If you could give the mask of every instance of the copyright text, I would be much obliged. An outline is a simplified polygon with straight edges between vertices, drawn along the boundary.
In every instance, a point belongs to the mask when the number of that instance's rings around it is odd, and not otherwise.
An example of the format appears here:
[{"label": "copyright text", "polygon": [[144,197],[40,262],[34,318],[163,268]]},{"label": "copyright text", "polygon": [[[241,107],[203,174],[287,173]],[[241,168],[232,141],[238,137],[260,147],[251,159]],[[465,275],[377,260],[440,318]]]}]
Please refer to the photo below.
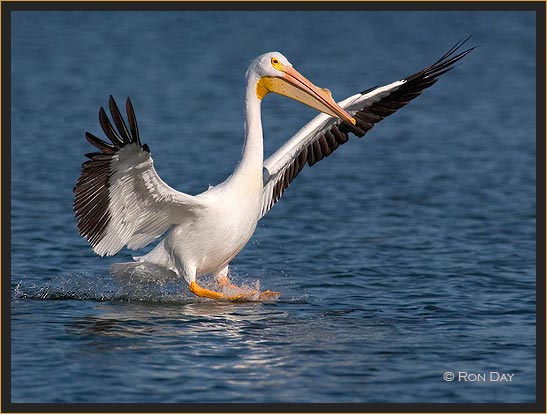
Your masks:
[{"label": "copyright text", "polygon": [[455,381],[458,382],[512,382],[514,374],[508,373],[504,373],[496,371],[480,372],[476,372],[458,371],[456,372],[448,371],[443,374],[443,380],[449,382]]}]

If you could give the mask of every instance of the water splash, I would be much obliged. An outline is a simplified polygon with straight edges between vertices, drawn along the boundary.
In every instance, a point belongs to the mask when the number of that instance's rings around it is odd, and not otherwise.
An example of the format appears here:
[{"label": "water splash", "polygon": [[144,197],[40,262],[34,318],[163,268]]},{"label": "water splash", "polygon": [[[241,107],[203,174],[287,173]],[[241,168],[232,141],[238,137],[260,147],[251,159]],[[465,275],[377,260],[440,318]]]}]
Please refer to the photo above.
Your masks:
[{"label": "water splash", "polygon": [[49,283],[42,285],[37,285],[28,281],[24,278],[18,283],[12,287],[11,296],[13,300],[31,299],[40,300],[61,300],[65,299],[88,300],[97,300],[99,301],[110,300],[115,297],[117,289],[112,282],[106,278],[99,275],[81,273],[77,274],[60,275],[51,278]]},{"label": "water splash", "polygon": [[[11,287],[11,300],[80,300],[142,302],[148,302],[172,304],[177,303],[191,303],[203,301],[206,299],[197,298],[187,290],[186,283],[181,280],[167,280],[161,277],[155,280],[147,279],[130,278],[122,279],[102,274],[79,273],[54,276],[46,285],[37,285],[29,282],[24,278]],[[221,290],[228,296],[232,296],[242,292],[256,291],[256,294],[249,296],[247,301],[258,301],[258,295],[260,291],[260,280],[255,280],[251,282],[247,281],[240,282],[238,287],[225,287]],[[213,275],[200,278],[200,283],[203,287],[213,290],[219,290]]]}]

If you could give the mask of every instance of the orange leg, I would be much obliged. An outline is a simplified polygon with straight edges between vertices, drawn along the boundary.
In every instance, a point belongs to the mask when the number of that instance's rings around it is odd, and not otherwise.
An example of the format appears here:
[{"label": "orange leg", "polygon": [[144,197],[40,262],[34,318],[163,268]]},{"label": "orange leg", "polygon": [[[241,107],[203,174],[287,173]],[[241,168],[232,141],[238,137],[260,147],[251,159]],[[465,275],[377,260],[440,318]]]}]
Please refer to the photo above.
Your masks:
[{"label": "orange leg", "polygon": [[203,288],[195,282],[191,282],[190,285],[190,289],[194,295],[204,298],[219,300],[225,300],[234,301],[239,300],[245,296],[244,294],[240,294],[232,296],[227,296],[223,293],[215,292],[215,291]]},{"label": "orange leg", "polygon": [[[196,283],[198,282],[192,281],[189,287],[190,289],[195,295],[216,300],[238,301],[245,300],[252,300],[253,296],[258,292],[254,290],[236,294],[232,296],[227,296],[226,294],[203,288]],[[241,288],[236,285],[232,284],[230,280],[227,276],[223,275],[216,279],[220,287],[228,287],[233,289],[237,289],[241,291]],[[281,292],[274,292],[267,290],[260,293],[258,297],[258,301],[265,300],[274,300],[278,298]]]},{"label": "orange leg", "polygon": [[196,295],[200,297],[203,297],[217,300],[226,299],[225,295],[221,293],[213,291],[203,288],[200,286],[194,281],[193,280],[189,286],[190,290]]},{"label": "orange leg", "polygon": [[[240,289],[242,288],[232,283],[227,275],[222,275],[217,277],[217,281],[218,285],[222,288],[226,287],[234,289]],[[260,293],[258,297],[258,301],[267,300],[276,300],[280,297],[280,292],[275,292],[267,290]],[[254,295],[257,291],[253,291],[250,295]]]}]

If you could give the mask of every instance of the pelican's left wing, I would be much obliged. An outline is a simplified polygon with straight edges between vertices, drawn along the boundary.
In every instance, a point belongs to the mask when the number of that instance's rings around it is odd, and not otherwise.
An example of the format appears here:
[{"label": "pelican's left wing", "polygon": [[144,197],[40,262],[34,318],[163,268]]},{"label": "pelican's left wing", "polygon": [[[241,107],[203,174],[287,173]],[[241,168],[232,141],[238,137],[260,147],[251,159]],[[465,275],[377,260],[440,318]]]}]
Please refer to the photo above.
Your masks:
[{"label": "pelican's left wing", "polygon": [[307,124],[264,162],[262,218],[280,198],[284,191],[303,168],[306,163],[310,166],[328,156],[341,145],[348,141],[350,131],[361,138],[377,123],[396,111],[421,94],[423,90],[434,84],[440,76],[453,68],[455,63],[471,52],[472,48],[456,54],[457,51],[469,38],[459,42],[434,64],[410,76],[382,87],[373,88],[350,97],[338,103],[344,109],[354,116],[356,123],[356,128],[345,121],[341,121],[326,114],[320,114]]},{"label": "pelican's left wing", "polygon": [[74,188],[74,209],[80,234],[89,241],[95,252],[100,255],[113,255],[126,245],[132,249],[137,249],[145,246],[160,236],[172,226],[191,218],[205,207],[193,196],[177,191],[166,184],[157,174],[147,144],[141,145],[136,119],[131,101],[127,98],[126,107],[129,123],[128,129],[116,104],[111,95],[109,105],[117,132],[101,106],[99,118],[103,130],[112,143],[106,142],[88,132],[85,138],[101,151],[85,155],[91,159],[83,164],[81,174]]}]

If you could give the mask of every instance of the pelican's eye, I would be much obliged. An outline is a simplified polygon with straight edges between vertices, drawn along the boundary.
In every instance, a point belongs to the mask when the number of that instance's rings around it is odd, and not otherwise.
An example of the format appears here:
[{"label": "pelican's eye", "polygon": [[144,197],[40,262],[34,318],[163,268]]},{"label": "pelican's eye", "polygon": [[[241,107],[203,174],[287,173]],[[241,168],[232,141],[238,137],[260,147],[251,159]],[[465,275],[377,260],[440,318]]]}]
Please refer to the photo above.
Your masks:
[{"label": "pelican's eye", "polygon": [[271,63],[274,68],[281,71],[283,68],[283,64],[280,62],[278,58],[274,57],[271,58]]}]

